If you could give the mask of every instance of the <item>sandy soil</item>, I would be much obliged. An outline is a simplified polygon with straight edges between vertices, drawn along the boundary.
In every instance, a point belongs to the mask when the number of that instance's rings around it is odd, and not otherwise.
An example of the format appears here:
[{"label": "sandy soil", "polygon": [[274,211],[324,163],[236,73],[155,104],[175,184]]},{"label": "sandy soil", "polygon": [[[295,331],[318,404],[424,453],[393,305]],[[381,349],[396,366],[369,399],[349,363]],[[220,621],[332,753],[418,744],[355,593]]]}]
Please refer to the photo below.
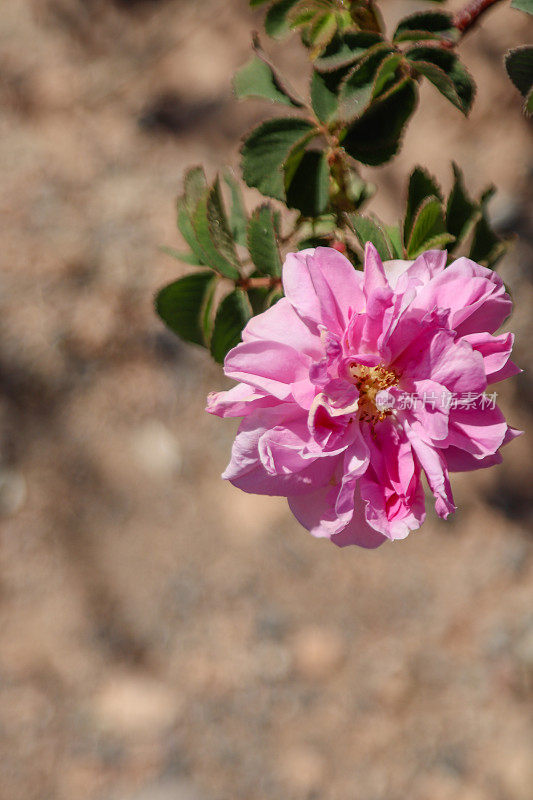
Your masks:
[{"label": "sandy soil", "polygon": [[[525,437],[510,445],[503,465],[487,473],[454,478],[458,514],[446,524],[431,515],[422,532],[377,551],[343,550],[312,539],[294,522],[282,500],[247,496],[219,480],[236,426],[203,413],[205,394],[226,385],[220,371],[200,349],[183,346],[164,330],[151,310],[153,292],[183,269],[157,249],[159,244],[178,245],[173,205],[185,167],[203,162],[211,174],[224,163],[237,165],[238,136],[266,113],[261,104],[238,105],[231,100],[229,76],[246,59],[250,30],[259,23],[243,0],[105,2],[101,0],[10,0],[0,14],[0,200],[2,232],[0,288],[0,514],[0,800],[495,800],[530,800],[533,783],[531,704],[533,690],[532,525],[530,445]],[[464,57],[478,80],[478,100],[468,121],[428,87],[399,159],[377,174],[382,187],[373,207],[392,222],[401,207],[407,171],[421,160],[449,187],[451,157],[461,164],[474,191],[493,181],[502,190],[493,210],[501,228],[519,230],[522,238],[500,268],[516,299],[517,360],[531,370],[532,169],[531,129],[500,63],[507,46],[532,39],[525,15],[499,8],[464,45]],[[527,373],[501,391],[503,406],[516,427],[529,428],[533,385]],[[302,77],[305,67],[295,40],[281,60]],[[397,0],[382,3],[391,21],[419,4]]]}]

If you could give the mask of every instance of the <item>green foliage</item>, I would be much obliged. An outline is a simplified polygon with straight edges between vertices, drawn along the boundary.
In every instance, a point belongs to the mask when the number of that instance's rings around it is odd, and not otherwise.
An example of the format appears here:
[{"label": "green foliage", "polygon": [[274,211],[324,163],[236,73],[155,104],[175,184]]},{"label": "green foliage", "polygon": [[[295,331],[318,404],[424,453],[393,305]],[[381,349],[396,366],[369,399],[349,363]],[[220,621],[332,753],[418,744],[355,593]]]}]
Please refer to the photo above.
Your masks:
[{"label": "green foliage", "polygon": [[401,20],[397,27],[392,40],[397,43],[405,41],[436,40],[441,39],[453,40],[457,37],[457,30],[453,24],[453,16],[447,12],[436,11],[434,12],[417,12]]},{"label": "green foliage", "polygon": [[404,254],[403,247],[401,230],[400,225],[393,225],[391,226],[384,226],[384,229],[388,237],[388,240],[392,248],[393,256],[394,259],[402,259]]},{"label": "green foliage", "polygon": [[340,83],[346,73],[342,69],[334,72],[320,73],[313,69],[310,89],[312,108],[317,118],[320,122],[327,123],[334,119],[338,106],[338,92]]},{"label": "green foliage", "polygon": [[506,252],[513,240],[509,238],[505,239],[497,235],[491,226],[488,214],[487,206],[495,191],[494,187],[490,185],[481,195],[477,205],[478,213],[470,244],[469,257],[484,265],[493,268]]},{"label": "green foliage", "polygon": [[[203,170],[196,167],[189,170],[184,177],[184,192],[178,202],[178,227],[193,252],[185,253],[166,247],[161,249],[171,256],[189,264],[205,266],[210,269],[188,275],[173,282],[160,291],[156,299],[156,311],[168,327],[184,340],[209,347],[216,360],[222,361],[226,352],[238,342],[243,326],[253,313],[260,313],[278,299],[281,269],[279,215],[268,206],[262,206],[254,212],[249,220],[245,209],[239,184],[228,170],[223,177],[231,199],[231,213],[227,219],[219,178],[208,186]],[[248,248],[255,270],[251,277],[237,254],[236,242]],[[257,276],[266,276],[267,285],[256,287],[251,279]],[[224,286],[231,289],[215,312],[215,308]]]},{"label": "green foliage", "polygon": [[215,277],[212,271],[203,271],[188,275],[166,286],[157,293],[155,304],[157,313],[168,327],[185,341],[203,345],[207,345],[206,333],[203,323],[203,312],[215,282]]},{"label": "green foliage", "polygon": [[388,55],[382,60],[377,69],[373,85],[372,98],[378,97],[386,91],[395,81],[399,77],[398,73],[403,66],[403,59],[401,53],[393,52]]},{"label": "green foliage", "polygon": [[475,85],[467,70],[454,53],[448,50],[432,46],[416,46],[407,50],[405,55],[415,70],[426,77],[443,95],[466,115],[470,110],[475,94]]},{"label": "green foliage", "polygon": [[524,107],[525,113],[530,114],[533,112],[533,46],[529,45],[525,45],[507,52],[505,59],[505,64],[509,77],[515,86],[526,99]]},{"label": "green foliage", "polygon": [[279,234],[274,213],[270,205],[264,205],[255,210],[248,224],[247,241],[248,249],[252,260],[259,274],[278,277],[281,275],[281,269],[282,265],[278,242]]},{"label": "green foliage", "polygon": [[331,41],[337,30],[337,17],[335,13],[329,12],[324,13],[319,13],[314,16],[308,28],[306,39],[309,45],[313,48],[313,52],[317,54]]},{"label": "green foliage", "polygon": [[340,7],[339,3],[334,0],[275,0],[268,10],[265,19],[265,29],[268,35],[274,38],[281,38],[293,30],[300,31],[304,44],[316,55],[329,43],[336,34],[353,25],[352,17],[347,9]]},{"label": "green foliage", "polygon": [[349,127],[341,144],[348,154],[362,163],[371,166],[377,166],[391,159],[399,151],[404,128],[409,118],[416,108],[418,97],[416,82],[409,78],[403,78],[384,94],[377,98],[360,118]]},{"label": "green foliage", "polygon": [[184,184],[185,191],[178,201],[178,226],[197,263],[211,267],[221,275],[231,279],[238,278],[240,265],[232,235],[229,229],[221,196],[218,182],[211,187],[207,187],[203,170],[197,167],[189,170],[185,175]]},{"label": "green foliage", "polygon": [[279,38],[290,32],[290,25],[288,17],[290,11],[300,0],[278,0],[276,3],[275,1],[268,11],[265,20],[265,29],[267,34],[274,38]]},{"label": "green foliage", "polygon": [[286,172],[287,187],[286,192],[286,200],[288,207],[297,209],[303,217],[314,217],[319,216],[327,210],[329,203],[329,190],[330,174],[327,159],[324,152],[314,151],[304,151],[296,156],[290,170]]},{"label": "green foliage", "polygon": [[279,81],[270,66],[261,60],[258,56],[254,56],[250,61],[238,70],[233,79],[233,88],[237,98],[242,99],[249,97],[256,97],[291,106],[297,105],[281,88]]},{"label": "green foliage", "polygon": [[204,257],[204,262],[226,278],[235,279],[239,278],[239,271],[240,263],[236,252],[235,245],[228,226],[224,210],[218,180],[213,187],[209,188],[203,192],[191,216],[191,220],[194,232]]},{"label": "green foliage", "polygon": [[280,200],[285,200],[285,181],[283,168],[290,155],[296,150],[304,150],[306,144],[317,132],[313,124],[305,119],[295,118],[276,118],[263,123],[252,131],[245,139],[241,149],[243,177],[248,186],[258,189],[262,194]]},{"label": "green foliage", "polygon": [[382,36],[375,32],[362,31],[358,32],[347,32],[342,35],[335,36],[320,56],[315,59],[314,63],[315,69],[321,72],[325,72],[334,71],[352,65],[362,56],[366,53],[369,48],[383,40]]},{"label": "green foliage", "polygon": [[227,169],[223,175],[224,180],[230,191],[231,197],[231,211],[229,217],[229,225],[235,242],[240,245],[246,246],[247,216],[245,207],[239,182],[235,178],[233,174]]},{"label": "green foliage", "polygon": [[[448,248],[451,257],[464,254],[492,268],[509,245],[491,227],[487,206],[494,189],[489,188],[478,199],[468,195],[460,169],[453,163],[454,181],[447,198],[434,178],[421,166],[410,174],[404,218],[396,225],[386,225],[365,209],[376,187],[360,174],[360,165],[379,166],[391,160],[400,149],[406,127],[418,104],[418,83],[426,77],[442,95],[467,115],[475,97],[475,84],[455,52],[462,35],[448,10],[428,6],[401,19],[392,36],[387,37],[376,0],[249,0],[252,8],[263,8],[266,34],[277,39],[297,30],[310,61],[309,98],[301,97],[278,71],[254,34],[252,58],[237,71],[232,85],[237,99],[256,97],[295,110],[296,116],[283,116],[265,120],[245,136],[240,150],[242,176],[247,186],[285,205],[287,234],[281,236],[281,210],[264,201],[249,214],[245,206],[239,180],[229,170],[209,185],[202,167],[192,167],[184,176],[183,191],[177,202],[177,224],[188,249],[160,248],[170,256],[201,270],[175,280],[158,293],[155,308],[166,325],[184,340],[205,346],[219,364],[241,338],[242,329],[253,315],[262,313],[282,296],[281,273],[285,253],[316,246],[336,246],[358,267],[367,241],[372,241],[383,259],[413,259],[426,250]],[[533,110],[533,46],[521,46],[507,53],[505,64],[511,79],[524,98],[526,114]],[[531,13],[533,0],[513,0],[512,7]]]},{"label": "green foliage", "polygon": [[454,183],[447,202],[446,213],[446,228],[459,241],[464,240],[470,231],[478,216],[478,205],[468,195],[465,188],[463,176],[461,171],[455,163],[452,164],[454,175]]},{"label": "green foliage", "polygon": [[[438,197],[434,196],[429,196],[424,199],[417,210],[412,222],[411,230],[408,241],[406,241],[406,253],[409,258],[414,258],[429,247],[429,243],[446,233],[444,219],[444,212],[442,204]],[[450,237],[452,242],[454,237]]]},{"label": "green foliage", "polygon": [[210,351],[215,361],[222,364],[227,353],[240,342],[242,330],[252,315],[252,308],[245,291],[237,287],[223,299],[217,311],[211,336]]},{"label": "green foliage", "polygon": [[392,55],[392,48],[387,43],[380,43],[369,49],[364,56],[359,59],[355,66],[341,83],[339,93],[339,104],[338,117],[344,122],[351,122],[360,117],[368,107],[375,96],[379,94],[379,90],[375,85],[379,69],[387,56],[391,56],[396,65],[400,57],[398,54]]},{"label": "green foliage", "polygon": [[363,250],[365,245],[368,241],[372,242],[383,260],[389,260],[395,258],[395,248],[385,227],[376,218],[357,214],[347,214],[348,225],[355,234],[360,245]]},{"label": "green foliage", "polygon": [[418,210],[425,199],[433,196],[442,201],[442,194],[435,179],[422,167],[415,167],[411,175],[409,180],[407,202],[404,224],[404,240],[408,241],[412,230],[414,219]]},{"label": "green foliage", "polygon": [[407,256],[414,257],[426,249],[425,244],[436,236],[445,232],[442,192],[434,178],[424,169],[420,167],[416,167],[411,174],[409,181],[406,211],[403,227],[403,234],[404,250]]},{"label": "green foliage", "polygon": [[403,226],[403,250],[408,257],[413,258],[428,249],[441,249],[445,247],[454,255],[465,254],[482,264],[493,267],[507,249],[509,242],[496,234],[490,225],[487,214],[487,204],[493,193],[492,187],[483,193],[478,201],[473,200],[466,192],[462,172],[454,162],[453,166],[454,180],[448,199],[444,199],[442,192],[435,179],[420,167],[416,167],[410,177],[406,213]]},{"label": "green foliage", "polygon": [[402,226],[386,226],[373,215],[350,214],[346,216],[348,226],[355,235],[358,244],[362,249],[366,241],[372,241],[383,259],[400,258],[414,259],[426,250],[448,248],[450,254],[459,255],[464,254],[484,265],[493,267],[506,251],[510,242],[499,236],[492,228],[488,219],[486,206],[493,192],[492,188],[484,192],[478,201],[472,200],[465,191],[463,177],[457,165],[453,164],[454,182],[449,197],[445,199],[441,189],[433,177],[420,167],[416,167],[410,176],[405,217]]}]

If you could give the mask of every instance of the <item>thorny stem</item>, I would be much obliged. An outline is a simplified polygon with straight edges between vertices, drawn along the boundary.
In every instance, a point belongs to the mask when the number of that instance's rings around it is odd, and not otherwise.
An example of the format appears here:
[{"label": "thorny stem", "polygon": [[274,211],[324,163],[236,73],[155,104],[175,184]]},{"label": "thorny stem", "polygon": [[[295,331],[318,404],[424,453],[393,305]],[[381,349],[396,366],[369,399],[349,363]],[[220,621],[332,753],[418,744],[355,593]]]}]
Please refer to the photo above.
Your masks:
[{"label": "thorny stem", "polygon": [[471,0],[466,6],[455,14],[454,19],[454,26],[460,33],[462,37],[476,24],[481,16],[493,5],[494,5],[502,0]]}]

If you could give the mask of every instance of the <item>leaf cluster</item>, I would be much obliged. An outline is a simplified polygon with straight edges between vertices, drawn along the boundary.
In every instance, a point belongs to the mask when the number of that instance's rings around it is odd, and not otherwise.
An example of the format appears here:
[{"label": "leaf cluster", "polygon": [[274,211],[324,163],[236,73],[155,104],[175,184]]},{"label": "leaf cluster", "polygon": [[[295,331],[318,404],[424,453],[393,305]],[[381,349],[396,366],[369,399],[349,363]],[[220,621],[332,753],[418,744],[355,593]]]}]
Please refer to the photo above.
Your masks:
[{"label": "leaf cluster", "polygon": [[[156,296],[156,310],[167,326],[186,341],[205,346],[219,363],[238,341],[249,318],[268,309],[282,295],[281,268],[285,252],[324,245],[337,247],[360,267],[365,243],[372,240],[383,259],[413,259],[426,250],[446,248],[451,256],[464,255],[493,268],[509,244],[493,230],[486,210],[493,188],[474,199],[467,192],[461,170],[453,163],[454,181],[448,197],[424,167],[416,167],[410,175],[404,217],[397,225],[386,225],[364,208],[375,192],[375,186],[361,175],[361,167],[380,167],[399,153],[408,123],[418,106],[420,83],[427,81],[464,115],[469,114],[475,95],[475,83],[456,52],[461,35],[452,15],[435,0],[400,20],[388,37],[376,0],[249,0],[253,8],[265,7],[264,26],[268,36],[280,39],[296,30],[308,53],[311,71],[305,96],[293,88],[262,47],[257,34],[253,37],[251,58],[234,75],[233,88],[237,99],[258,98],[282,109],[282,115],[265,120],[244,136],[240,150],[243,183],[265,197],[251,214],[247,213],[238,180],[228,171],[209,184],[201,166],[190,169],[185,175],[183,192],[177,203],[177,224],[189,251],[164,250],[185,264],[201,268],[165,286]],[[510,51],[506,58],[507,73],[524,98],[526,114],[533,110],[533,47],[525,45]],[[512,7],[532,14],[533,0],[513,0]],[[282,212],[288,231],[281,233]]]},{"label": "leaf cluster", "polygon": [[190,249],[184,253],[165,248],[165,252],[183,262],[203,269],[185,276],[162,288],[156,296],[156,311],[168,327],[184,340],[207,347],[216,361],[222,362],[226,354],[240,339],[242,329],[251,316],[267,309],[280,297],[281,256],[279,247],[280,215],[268,204],[261,205],[249,216],[246,212],[239,184],[229,171],[224,174],[223,181],[229,197],[228,213],[222,190],[222,183],[218,176],[213,184],[208,184],[202,167],[194,167],[187,172],[184,179],[184,192],[177,201],[177,222],[179,230]]},{"label": "leaf cluster", "polygon": [[487,267],[493,268],[507,250],[510,240],[499,236],[492,227],[488,216],[487,205],[494,192],[494,187],[489,187],[475,200],[466,191],[462,171],[453,163],[453,185],[448,196],[444,197],[442,190],[434,178],[423,167],[416,167],[411,174],[408,186],[406,208],[403,220],[397,226],[387,226],[371,215],[355,214],[348,215],[348,223],[361,249],[367,241],[372,241],[383,259],[413,259],[425,251],[432,249],[447,249],[450,259],[464,255]]}]

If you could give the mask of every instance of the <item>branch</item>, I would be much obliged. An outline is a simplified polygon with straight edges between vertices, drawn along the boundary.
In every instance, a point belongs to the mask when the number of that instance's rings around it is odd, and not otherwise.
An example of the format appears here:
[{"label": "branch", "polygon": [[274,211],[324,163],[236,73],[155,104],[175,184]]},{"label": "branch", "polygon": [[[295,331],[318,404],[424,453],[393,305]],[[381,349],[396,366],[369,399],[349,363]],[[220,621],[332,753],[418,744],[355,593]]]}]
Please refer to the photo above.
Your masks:
[{"label": "branch", "polygon": [[271,59],[268,56],[263,49],[260,42],[258,31],[252,31],[252,48],[259,59],[268,66],[271,70],[279,87],[297,107],[304,107],[309,108],[309,106],[296,90],[294,90],[287,80],[279,74]]},{"label": "branch", "polygon": [[462,37],[476,24],[481,16],[492,6],[501,0],[472,0],[464,8],[456,13],[454,19],[454,26],[460,33]]},{"label": "branch", "polygon": [[245,290],[259,288],[264,288],[268,289],[279,288],[281,287],[281,278],[272,276],[273,277],[268,277],[242,278],[234,283],[237,286]]}]

